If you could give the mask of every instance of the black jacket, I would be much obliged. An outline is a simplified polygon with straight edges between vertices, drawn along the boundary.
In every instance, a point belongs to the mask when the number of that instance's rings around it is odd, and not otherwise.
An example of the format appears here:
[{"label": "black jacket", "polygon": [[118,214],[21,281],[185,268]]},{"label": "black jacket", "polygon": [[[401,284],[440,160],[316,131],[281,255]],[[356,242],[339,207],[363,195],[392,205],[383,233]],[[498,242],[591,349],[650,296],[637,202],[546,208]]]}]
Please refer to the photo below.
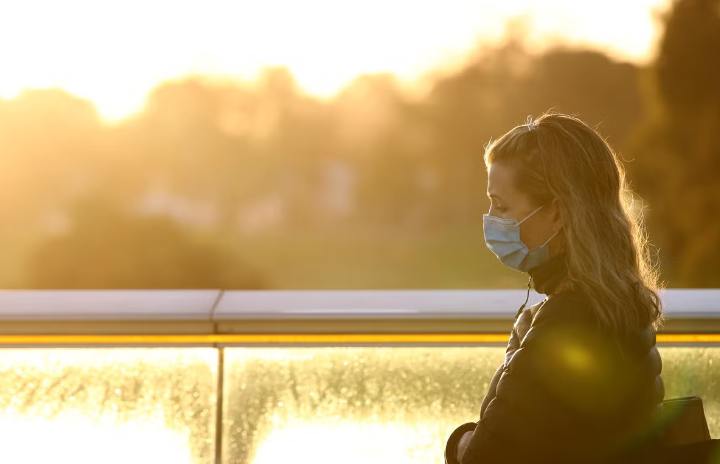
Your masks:
[{"label": "black jacket", "polygon": [[524,311],[523,316],[532,315],[529,328],[522,339],[518,331],[518,322],[513,329],[506,352],[506,357],[491,384],[472,438],[462,459],[463,464],[527,463],[545,462],[560,463],[617,462],[633,453],[641,455],[654,446],[655,411],[664,398],[661,358],[655,345],[655,329],[650,325],[621,334],[600,329],[586,295],[575,291],[564,291],[553,295],[553,290],[566,274],[565,256],[560,254],[531,272],[537,292],[551,295],[541,303]]}]

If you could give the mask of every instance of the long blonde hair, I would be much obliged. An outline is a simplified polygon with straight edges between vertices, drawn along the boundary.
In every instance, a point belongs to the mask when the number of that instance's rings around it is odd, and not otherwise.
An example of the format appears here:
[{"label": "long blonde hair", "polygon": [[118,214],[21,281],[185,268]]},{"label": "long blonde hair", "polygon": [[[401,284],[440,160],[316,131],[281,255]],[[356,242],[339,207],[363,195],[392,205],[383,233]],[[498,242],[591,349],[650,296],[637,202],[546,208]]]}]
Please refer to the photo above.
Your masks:
[{"label": "long blonde hair", "polygon": [[599,322],[606,327],[621,329],[652,324],[656,329],[662,324],[664,317],[660,298],[657,267],[652,264],[650,247],[642,222],[642,210],[637,208],[625,179],[625,172],[613,149],[597,132],[578,119],[569,115],[546,113],[529,125],[518,126],[486,146],[485,162],[488,167],[494,162],[508,163],[515,168],[517,188],[526,193],[537,207],[556,198],[562,216],[568,271],[563,287],[583,291],[589,296]]}]

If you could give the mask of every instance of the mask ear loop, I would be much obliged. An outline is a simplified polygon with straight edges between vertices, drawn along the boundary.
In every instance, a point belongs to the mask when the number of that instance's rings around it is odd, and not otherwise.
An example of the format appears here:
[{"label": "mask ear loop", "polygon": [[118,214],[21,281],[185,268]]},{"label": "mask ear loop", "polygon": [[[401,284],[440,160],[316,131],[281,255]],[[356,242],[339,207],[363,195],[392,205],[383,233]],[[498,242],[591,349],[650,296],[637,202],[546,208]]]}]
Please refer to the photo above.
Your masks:
[{"label": "mask ear loop", "polygon": [[541,247],[545,246],[558,234],[560,229],[559,229],[542,245],[541,246]]},{"label": "mask ear loop", "polygon": [[545,204],[543,204],[520,221],[518,222],[518,226],[528,219],[545,206]]},{"label": "mask ear loop", "polygon": [[515,316],[514,319],[516,321],[524,309],[529,300],[529,292],[531,288],[532,275],[530,277],[527,284],[527,293],[525,302],[522,304]]}]

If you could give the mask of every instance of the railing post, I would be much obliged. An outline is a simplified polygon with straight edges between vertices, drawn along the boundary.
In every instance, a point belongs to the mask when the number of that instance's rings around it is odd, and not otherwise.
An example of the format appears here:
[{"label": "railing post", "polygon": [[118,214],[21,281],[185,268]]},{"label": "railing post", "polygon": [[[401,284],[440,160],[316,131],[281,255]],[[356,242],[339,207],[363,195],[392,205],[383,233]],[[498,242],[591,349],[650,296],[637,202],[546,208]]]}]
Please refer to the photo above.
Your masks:
[{"label": "railing post", "polygon": [[224,347],[217,347],[218,353],[216,397],[216,408],[215,412],[216,416],[215,425],[215,464],[222,464],[223,438],[223,424],[224,382]]}]

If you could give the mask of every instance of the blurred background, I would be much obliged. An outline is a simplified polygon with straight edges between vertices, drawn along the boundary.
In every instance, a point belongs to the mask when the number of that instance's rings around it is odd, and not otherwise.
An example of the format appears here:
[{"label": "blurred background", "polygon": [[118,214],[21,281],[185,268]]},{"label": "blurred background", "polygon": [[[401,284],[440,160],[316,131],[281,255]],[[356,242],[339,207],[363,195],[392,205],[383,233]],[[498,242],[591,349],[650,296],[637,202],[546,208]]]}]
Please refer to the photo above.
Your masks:
[{"label": "blurred background", "polygon": [[266,289],[429,289],[522,287],[525,275],[504,268],[483,244],[482,215],[488,209],[483,144],[548,109],[574,114],[597,128],[621,155],[644,211],[650,237],[657,248],[663,278],[669,287],[720,287],[720,0],[550,1],[301,1],[27,0],[20,2],[0,1],[0,289],[185,288]]},{"label": "blurred background", "polygon": [[[620,155],[644,216],[666,286],[682,288],[720,287],[720,0],[647,0],[587,2],[572,0],[361,0],[0,0],[0,289],[523,289],[526,275],[505,268],[483,243],[482,216],[488,209],[483,145],[527,119],[549,110],[574,114],[598,129]],[[73,463],[144,463],[200,464],[335,463],[341,454],[348,464],[437,464],[450,431],[475,417],[493,372],[504,357],[503,346],[132,347],[10,348],[5,336],[0,364],[0,423],[5,461],[36,464],[71,457]],[[712,435],[720,435],[720,350],[715,342],[690,346],[661,346],[667,398],[698,395],[703,399]],[[33,331],[93,329],[82,320],[71,326],[34,321]],[[5,320],[3,331],[19,330]]]}]

